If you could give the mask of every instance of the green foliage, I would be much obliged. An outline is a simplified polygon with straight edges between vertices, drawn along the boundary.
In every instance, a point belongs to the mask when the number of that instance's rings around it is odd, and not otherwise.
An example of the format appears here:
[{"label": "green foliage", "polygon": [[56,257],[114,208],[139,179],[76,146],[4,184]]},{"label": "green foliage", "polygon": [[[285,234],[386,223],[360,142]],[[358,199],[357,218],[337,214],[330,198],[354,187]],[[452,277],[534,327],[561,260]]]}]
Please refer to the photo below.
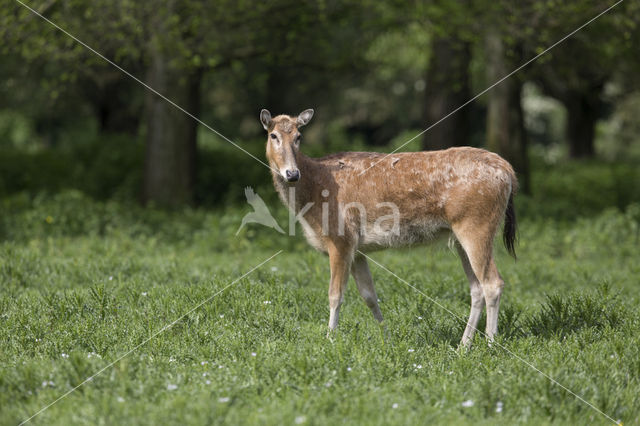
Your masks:
[{"label": "green foliage", "polygon": [[26,191],[32,194],[43,192],[53,193],[61,189],[72,188],[80,190],[94,197],[103,199],[113,197],[134,201],[139,191],[142,169],[142,146],[135,139],[122,135],[107,135],[95,137],[82,143],[70,144],[59,149],[40,149],[27,151],[13,148],[0,148],[0,197],[18,192]]},{"label": "green foliage", "polygon": [[[97,136],[80,144],[67,144],[64,148],[53,150],[45,149],[27,150],[12,148],[0,148],[0,197],[25,192],[33,196],[40,193],[53,194],[62,189],[76,189],[97,200],[117,199],[129,203],[137,201],[141,185],[141,174],[143,166],[143,147],[136,139],[123,135]],[[517,212],[522,217],[550,217],[570,220],[599,213],[613,206],[623,211],[630,204],[640,202],[640,170],[635,164],[624,162],[566,161],[544,155],[551,151],[534,150],[532,178],[535,190],[532,196],[518,195]],[[199,160],[196,187],[196,199],[199,205],[244,204],[244,187],[251,186],[265,196],[275,198],[269,170],[234,148],[221,142],[216,144],[203,143],[198,156]],[[306,142],[302,149],[307,155],[320,156],[328,152],[376,149],[351,139],[337,127],[331,134],[328,146]],[[243,142],[242,146],[258,158],[263,158],[264,140],[257,139],[250,142]],[[416,135],[418,131],[407,131],[393,140],[384,152],[402,144]],[[418,148],[420,144],[411,142],[402,151]]]},{"label": "green foliage", "polygon": [[37,137],[31,124],[25,116],[15,111],[0,111],[0,143],[0,147],[5,148],[2,144],[12,148],[20,148],[24,150],[29,150],[37,147]]},{"label": "green foliage", "polygon": [[[143,147],[139,140],[126,135],[98,135],[80,144],[70,144],[58,149],[43,149],[39,147],[31,150],[9,147],[0,147],[0,197],[26,192],[32,196],[40,193],[53,194],[64,189],[74,189],[99,200],[115,199],[131,203],[138,201],[142,182],[142,173],[144,165]],[[208,206],[244,202],[244,187],[262,188],[269,187],[272,193],[270,171],[258,164],[244,153],[223,144],[213,147],[202,147],[199,152],[196,197],[198,204]],[[258,158],[263,157],[263,141],[248,145]]]},{"label": "green foliage", "polygon": [[389,145],[389,150],[392,151],[398,150],[400,152],[410,152],[421,151],[422,147],[418,135],[421,131],[412,130],[414,131],[406,131],[400,134],[391,141]]},{"label": "green foliage", "polygon": [[640,94],[635,93],[627,96],[615,105],[615,109],[610,119],[606,121],[601,122],[598,128],[597,150],[603,158],[611,160],[619,160],[640,159],[640,124],[636,118],[640,113]]},{"label": "green foliage", "polygon": [[591,215],[611,207],[625,209],[629,204],[640,202],[640,169],[633,163],[609,163],[590,161],[563,161],[548,163],[539,158],[534,158],[535,164],[532,174],[532,184],[535,189],[532,196],[519,195],[517,210],[519,214],[529,217],[552,217],[560,219],[572,219]]},{"label": "green foliage", "polygon": [[[199,151],[198,160],[198,173],[196,187],[196,200],[199,204],[208,206],[226,204],[236,204],[245,202],[244,189],[248,185],[254,188],[267,189],[259,192],[273,192],[270,171],[267,167],[258,163],[244,153],[228,146],[219,146],[221,147],[208,149],[204,148]],[[251,144],[243,144],[243,148],[248,150],[257,158],[264,159],[264,140]]]},{"label": "green foliage", "polygon": [[[93,1],[63,0],[32,5],[40,12],[142,80],[147,81],[152,56],[159,53],[178,76],[202,71],[203,79],[196,115],[232,139],[252,140],[262,133],[255,116],[263,105],[276,113],[297,111],[310,106],[316,108],[314,155],[340,150],[398,146],[405,134],[426,128],[424,99],[433,93],[425,81],[430,65],[430,44],[434,37],[453,36],[471,44],[473,92],[480,92],[493,82],[485,82],[486,56],[482,46],[487,29],[496,30],[505,41],[511,56],[529,58],[605,8],[603,4],[583,1],[569,3],[528,1],[515,8],[508,2],[471,1],[430,3],[327,1],[309,3],[287,0],[268,2],[227,1],[205,2],[186,0],[169,2]],[[83,186],[96,169],[105,179],[81,189],[98,198],[122,193],[138,198],[142,171],[141,148],[126,147],[121,167],[104,168],[91,159],[82,166],[74,164],[72,169],[85,168],[86,175],[74,175],[63,182],[55,176],[66,175],[58,164],[75,162],[75,147],[64,146],[74,152],[61,151],[62,145],[88,146],[85,139],[96,140],[95,133],[123,132],[142,139],[149,111],[145,111],[144,88],[15,2],[0,11],[0,109],[0,149],[21,147],[33,153],[43,146],[56,152],[24,157],[11,152],[1,155],[0,164],[32,158],[42,178],[8,167],[13,180],[0,181],[0,194]],[[581,92],[600,91],[587,85],[595,73],[604,88],[607,109],[616,104],[616,117],[599,132],[599,153],[607,159],[621,161],[637,151],[634,92],[638,86],[637,72],[638,6],[632,2],[625,2],[517,75],[522,80],[541,80],[540,68],[552,72],[551,80]],[[224,202],[239,192],[226,169],[242,167],[239,152],[227,151],[203,152],[200,165],[213,164],[211,169],[200,170],[196,200],[206,205]],[[537,96],[526,97],[527,128],[535,144],[564,143],[562,110]],[[470,109],[471,145],[483,146],[484,112],[481,98]],[[69,128],[81,129],[89,121],[96,128],[60,143]],[[246,168],[247,184],[255,185],[260,179]],[[100,154],[114,161],[115,152]],[[419,141],[406,147],[417,150]],[[136,164],[136,172],[123,168]],[[250,151],[263,155],[262,148]],[[607,110],[598,112],[605,119]]]}]

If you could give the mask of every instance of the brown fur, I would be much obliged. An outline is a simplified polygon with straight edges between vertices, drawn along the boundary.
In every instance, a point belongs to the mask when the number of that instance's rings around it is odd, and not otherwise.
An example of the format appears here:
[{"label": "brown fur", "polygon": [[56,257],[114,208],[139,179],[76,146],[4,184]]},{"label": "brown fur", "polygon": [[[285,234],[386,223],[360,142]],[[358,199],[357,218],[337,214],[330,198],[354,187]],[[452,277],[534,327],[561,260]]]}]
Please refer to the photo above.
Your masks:
[{"label": "brown fur", "polygon": [[[468,147],[451,148],[441,151],[386,154],[365,152],[345,152],[314,159],[301,154],[297,141],[301,118],[281,115],[263,123],[270,134],[276,133],[278,141],[268,137],[266,152],[272,171],[274,184],[283,202],[296,213],[309,203],[314,203],[304,215],[307,224],[302,227],[311,245],[329,255],[331,268],[329,296],[331,309],[330,330],[337,326],[338,314],[350,268],[365,300],[378,320],[382,320],[377,303],[371,300],[375,293],[366,260],[357,252],[426,243],[442,232],[453,232],[458,244],[458,250],[471,286],[472,310],[462,343],[470,344],[485,299],[488,311],[487,334],[491,339],[497,330],[497,315],[500,295],[504,284],[493,261],[493,240],[511,202],[509,214],[513,216],[512,197],[517,189],[516,175],[509,163],[496,154],[480,149]],[[380,232],[374,226],[377,220],[391,213],[390,208],[378,204],[391,202],[397,206],[400,218],[398,233]],[[284,169],[299,169],[301,179],[294,183],[286,182]],[[344,209],[347,204],[355,202],[364,207],[366,218],[361,217],[358,208]],[[515,235],[515,215],[505,225],[505,243],[508,229]],[[288,189],[295,185],[295,200],[290,204]],[[323,225],[323,207],[328,213],[328,227]],[[389,232],[391,223],[385,221],[382,229]],[[341,217],[344,221],[344,233],[340,228]],[[323,190],[329,190],[328,196],[323,196]]]}]

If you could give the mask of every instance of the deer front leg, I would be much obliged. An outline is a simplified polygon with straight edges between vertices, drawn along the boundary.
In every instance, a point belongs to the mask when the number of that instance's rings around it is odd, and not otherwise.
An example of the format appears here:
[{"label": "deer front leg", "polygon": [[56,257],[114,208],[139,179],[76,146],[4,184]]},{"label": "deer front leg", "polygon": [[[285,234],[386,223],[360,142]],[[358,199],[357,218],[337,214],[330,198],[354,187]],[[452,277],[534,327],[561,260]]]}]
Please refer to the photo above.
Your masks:
[{"label": "deer front leg", "polygon": [[328,251],[330,262],[331,276],[328,295],[330,308],[329,331],[328,335],[332,331],[337,327],[340,307],[343,301],[344,293],[348,279],[352,256],[351,250],[347,247],[335,244],[329,244]]}]

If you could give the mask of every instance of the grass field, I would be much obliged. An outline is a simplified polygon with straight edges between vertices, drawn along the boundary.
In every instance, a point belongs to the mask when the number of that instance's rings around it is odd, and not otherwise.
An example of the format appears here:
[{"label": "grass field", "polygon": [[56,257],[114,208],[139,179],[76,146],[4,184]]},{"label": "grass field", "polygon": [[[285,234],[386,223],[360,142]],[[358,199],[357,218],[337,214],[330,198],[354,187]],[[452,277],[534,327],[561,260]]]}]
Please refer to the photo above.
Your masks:
[{"label": "grass field", "polygon": [[[234,237],[245,209],[167,213],[110,202],[94,202],[73,191],[50,197],[14,197],[4,203],[0,227],[0,424],[17,424],[120,357],[278,251],[283,252],[200,307],[34,418],[33,424],[335,424],[444,423],[467,424],[608,424],[608,419],[507,352],[513,352],[614,418],[630,425],[640,423],[640,298],[638,248],[640,241],[640,205],[634,203],[622,211],[613,209],[573,220],[545,219],[525,214],[520,224],[519,260],[515,263],[501,247],[497,250],[500,269],[507,282],[500,319],[500,345],[488,346],[478,335],[471,352],[456,351],[465,324],[378,267],[371,265],[388,331],[386,339],[350,281],[341,315],[341,325],[332,340],[326,339],[328,260],[301,241],[253,226]],[[468,286],[456,255],[442,243],[434,246],[374,253],[373,258],[464,319],[468,313]]]}]

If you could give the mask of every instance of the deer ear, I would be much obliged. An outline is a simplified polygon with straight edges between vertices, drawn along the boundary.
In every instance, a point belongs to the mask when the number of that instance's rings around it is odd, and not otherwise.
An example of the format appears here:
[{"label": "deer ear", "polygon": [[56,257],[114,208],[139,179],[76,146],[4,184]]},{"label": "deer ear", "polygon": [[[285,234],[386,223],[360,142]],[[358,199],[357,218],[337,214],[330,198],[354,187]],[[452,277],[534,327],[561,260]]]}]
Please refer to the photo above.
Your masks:
[{"label": "deer ear", "polygon": [[311,119],[313,117],[314,111],[313,109],[307,109],[298,115],[297,120],[296,120],[299,127],[306,125]]},{"label": "deer ear", "polygon": [[271,115],[269,111],[265,109],[262,109],[260,115],[260,120],[265,130],[269,131],[270,128],[272,123],[272,119]]}]

